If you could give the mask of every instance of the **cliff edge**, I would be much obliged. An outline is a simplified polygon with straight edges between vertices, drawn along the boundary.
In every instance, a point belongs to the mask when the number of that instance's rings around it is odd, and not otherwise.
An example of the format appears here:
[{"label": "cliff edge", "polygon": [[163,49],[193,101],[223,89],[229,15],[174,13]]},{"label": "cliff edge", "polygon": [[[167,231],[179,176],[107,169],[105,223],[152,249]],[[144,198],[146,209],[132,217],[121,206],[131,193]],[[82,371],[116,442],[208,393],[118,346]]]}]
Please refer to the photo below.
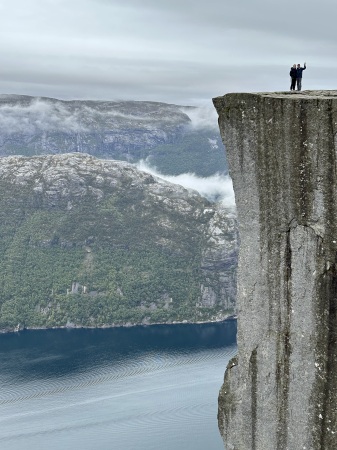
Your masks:
[{"label": "cliff edge", "polygon": [[220,132],[227,149],[229,163],[237,204],[241,244],[238,271],[238,356],[229,363],[219,398],[218,424],[227,450],[330,450],[337,448],[337,232],[336,208],[337,158],[337,91],[303,91],[292,93],[229,94],[212,100],[219,115]]}]

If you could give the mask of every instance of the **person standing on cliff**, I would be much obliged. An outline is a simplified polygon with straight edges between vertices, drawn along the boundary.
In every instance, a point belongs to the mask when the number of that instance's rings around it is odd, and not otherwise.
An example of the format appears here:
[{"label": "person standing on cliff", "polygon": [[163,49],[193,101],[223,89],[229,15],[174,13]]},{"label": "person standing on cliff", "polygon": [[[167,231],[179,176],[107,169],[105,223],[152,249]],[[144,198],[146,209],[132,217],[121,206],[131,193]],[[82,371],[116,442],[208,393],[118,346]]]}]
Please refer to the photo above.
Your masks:
[{"label": "person standing on cliff", "polygon": [[296,72],[297,72],[296,76],[297,88],[298,91],[301,91],[302,75],[303,70],[307,69],[306,68],[306,64],[304,61],[304,67],[302,68],[299,63],[297,66]]},{"label": "person standing on cliff", "polygon": [[295,90],[297,75],[296,63],[291,67],[290,71],[291,83],[290,90]]}]

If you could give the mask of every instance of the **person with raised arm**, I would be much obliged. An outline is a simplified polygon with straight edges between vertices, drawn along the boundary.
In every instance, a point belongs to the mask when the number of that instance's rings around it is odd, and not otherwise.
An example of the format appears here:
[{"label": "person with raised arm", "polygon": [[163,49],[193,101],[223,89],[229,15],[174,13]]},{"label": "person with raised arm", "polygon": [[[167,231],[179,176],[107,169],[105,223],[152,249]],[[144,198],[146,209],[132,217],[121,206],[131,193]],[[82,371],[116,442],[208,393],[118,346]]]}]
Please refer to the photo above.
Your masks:
[{"label": "person with raised arm", "polygon": [[306,68],[306,62],[304,62],[304,66],[303,68],[299,65],[301,64],[297,64],[296,72],[296,76],[297,90],[300,91],[301,91],[302,83],[302,73]]}]

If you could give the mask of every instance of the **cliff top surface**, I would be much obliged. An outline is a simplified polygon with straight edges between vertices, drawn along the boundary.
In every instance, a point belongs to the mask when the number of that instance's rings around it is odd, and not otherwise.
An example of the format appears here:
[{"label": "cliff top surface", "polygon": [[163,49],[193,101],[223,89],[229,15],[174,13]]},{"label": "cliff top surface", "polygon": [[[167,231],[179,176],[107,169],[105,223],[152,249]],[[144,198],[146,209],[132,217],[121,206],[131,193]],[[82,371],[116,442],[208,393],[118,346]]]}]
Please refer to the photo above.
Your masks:
[{"label": "cliff top surface", "polygon": [[225,95],[214,98],[213,100],[229,95],[241,96],[252,95],[263,97],[278,98],[288,98],[295,99],[302,98],[306,99],[329,98],[337,98],[337,90],[306,90],[302,91],[290,91],[270,92],[234,93],[225,94]]}]

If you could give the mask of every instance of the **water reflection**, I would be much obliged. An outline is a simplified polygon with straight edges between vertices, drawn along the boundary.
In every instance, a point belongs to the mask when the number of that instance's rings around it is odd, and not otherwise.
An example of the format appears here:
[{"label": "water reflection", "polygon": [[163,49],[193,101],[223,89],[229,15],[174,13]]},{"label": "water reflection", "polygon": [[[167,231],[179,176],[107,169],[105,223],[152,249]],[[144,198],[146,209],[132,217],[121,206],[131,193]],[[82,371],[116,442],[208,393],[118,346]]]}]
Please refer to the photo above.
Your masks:
[{"label": "water reflection", "polygon": [[0,336],[0,349],[1,375],[10,374],[17,379],[36,379],[41,377],[52,376],[56,377],[83,371],[105,363],[116,364],[128,357],[134,357],[145,352],[167,352],[172,351],[182,353],[218,348],[235,344],[236,336],[236,320],[229,320],[224,323],[220,323],[196,325],[189,324],[142,326],[127,328],[93,329],[26,330],[19,332]]}]

